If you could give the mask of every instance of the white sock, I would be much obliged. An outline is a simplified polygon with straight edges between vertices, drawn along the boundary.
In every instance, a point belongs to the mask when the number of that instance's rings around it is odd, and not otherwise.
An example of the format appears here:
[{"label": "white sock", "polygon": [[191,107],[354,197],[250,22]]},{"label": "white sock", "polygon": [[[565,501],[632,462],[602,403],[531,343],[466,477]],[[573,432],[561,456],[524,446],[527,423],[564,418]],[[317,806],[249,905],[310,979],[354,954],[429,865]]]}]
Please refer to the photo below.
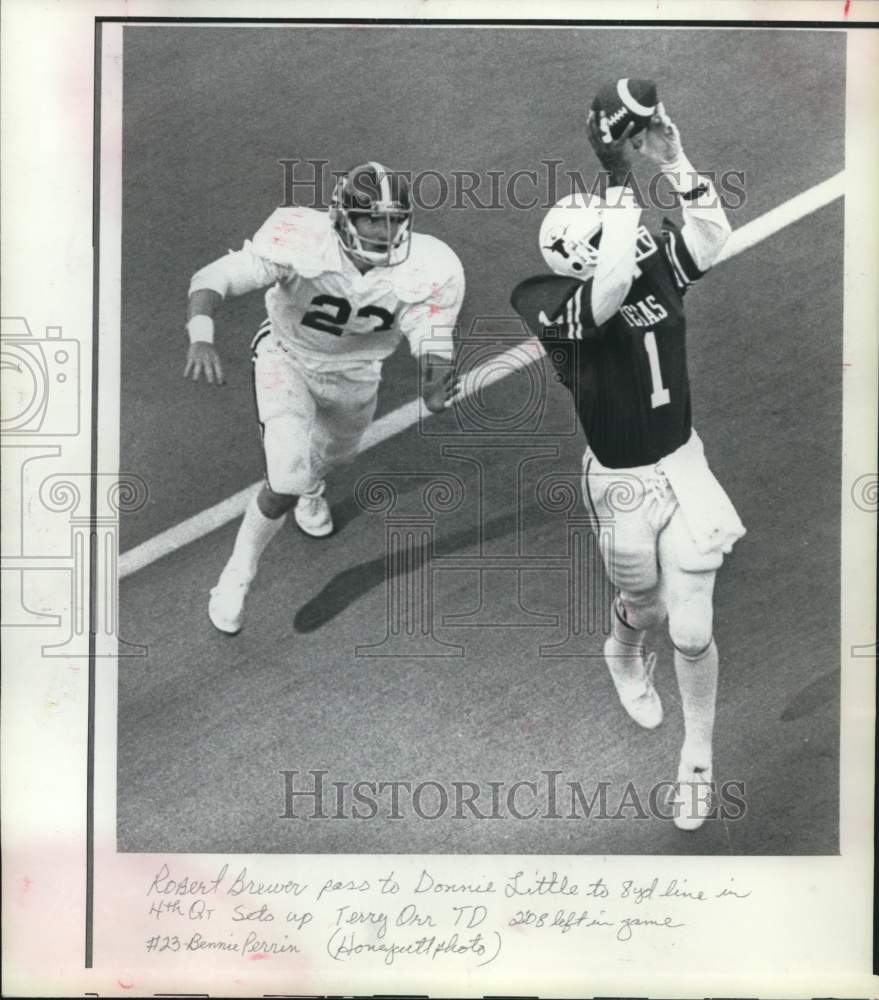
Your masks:
[{"label": "white sock", "polygon": [[274,519],[267,518],[260,509],[255,495],[249,503],[238,531],[233,551],[227,565],[251,580],[256,576],[259,559],[265,549],[274,536],[281,530],[287,515]]},{"label": "white sock", "polygon": [[685,739],[682,755],[684,762],[695,767],[710,767],[712,758],[712,744],[718,674],[718,651],[713,639],[697,658],[688,657],[675,648],[674,662],[681,698],[685,729]]}]

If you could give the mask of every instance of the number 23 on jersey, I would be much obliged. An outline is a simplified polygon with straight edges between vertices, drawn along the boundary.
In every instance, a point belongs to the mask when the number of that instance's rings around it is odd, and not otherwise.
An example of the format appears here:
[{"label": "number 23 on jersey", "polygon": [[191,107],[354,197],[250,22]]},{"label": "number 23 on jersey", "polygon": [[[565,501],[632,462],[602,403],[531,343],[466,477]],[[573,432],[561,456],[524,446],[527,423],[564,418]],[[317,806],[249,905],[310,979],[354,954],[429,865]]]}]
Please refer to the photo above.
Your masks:
[{"label": "number 23 on jersey", "polygon": [[[337,336],[343,335],[344,328],[351,316],[352,306],[348,300],[340,297],[324,294],[314,296],[301,322],[305,326]],[[355,316],[364,318],[373,317],[381,321],[368,332],[386,332],[392,328],[394,318],[393,314],[377,305],[367,305],[358,310]]]}]

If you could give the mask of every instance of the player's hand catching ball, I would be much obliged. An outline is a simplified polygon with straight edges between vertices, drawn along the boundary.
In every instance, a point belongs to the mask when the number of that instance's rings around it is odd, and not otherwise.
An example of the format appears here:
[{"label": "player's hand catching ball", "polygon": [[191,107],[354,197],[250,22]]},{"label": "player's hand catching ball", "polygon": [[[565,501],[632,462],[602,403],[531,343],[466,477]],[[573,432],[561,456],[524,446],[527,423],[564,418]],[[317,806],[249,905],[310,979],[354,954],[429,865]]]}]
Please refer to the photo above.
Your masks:
[{"label": "player's hand catching ball", "polygon": [[422,379],[422,397],[427,408],[433,413],[440,413],[452,406],[456,400],[459,389],[459,377],[453,365],[444,361],[439,363],[429,361],[424,364]]},{"label": "player's hand catching ball", "polygon": [[209,384],[225,385],[225,379],[222,366],[218,352],[213,345],[204,341],[197,341],[189,345],[187,356],[187,360],[183,375],[194,382],[199,381],[202,375]]},{"label": "player's hand catching ball", "polygon": [[645,130],[632,139],[632,145],[648,159],[660,166],[675,164],[682,155],[681,139],[678,130],[665,111],[663,104],[659,101],[656,111]]},{"label": "player's hand catching ball", "polygon": [[609,129],[600,127],[600,118],[606,114],[600,110],[598,117],[594,111],[590,110],[587,120],[587,133],[590,144],[603,168],[610,174],[612,183],[623,184],[631,169],[631,136],[638,124],[634,121],[630,122],[623,133],[616,139],[607,140],[611,133]]}]

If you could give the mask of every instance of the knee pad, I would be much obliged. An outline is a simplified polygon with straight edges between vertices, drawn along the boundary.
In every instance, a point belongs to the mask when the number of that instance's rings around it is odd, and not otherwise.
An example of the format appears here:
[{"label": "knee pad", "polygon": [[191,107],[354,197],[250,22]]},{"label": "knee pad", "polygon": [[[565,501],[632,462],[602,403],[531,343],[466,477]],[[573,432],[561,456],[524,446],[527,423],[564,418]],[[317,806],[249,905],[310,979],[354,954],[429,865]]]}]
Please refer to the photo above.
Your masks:
[{"label": "knee pad", "polygon": [[320,482],[313,467],[310,440],[295,423],[283,418],[274,418],[264,424],[263,439],[267,485],[273,493],[285,495],[299,495],[312,492]]},{"label": "knee pad", "polygon": [[694,603],[687,609],[670,613],[669,624],[669,636],[675,648],[686,657],[697,658],[709,647],[713,637],[713,618],[711,605],[707,604],[707,610],[702,602]]},{"label": "knee pad", "polygon": [[266,459],[266,474],[265,481],[270,491],[274,494],[297,497],[305,493],[312,493],[318,484],[311,473],[310,465],[306,465],[290,467],[275,463],[271,463],[267,454]]},{"label": "knee pad", "polygon": [[651,627],[662,621],[665,616],[665,607],[657,587],[649,591],[636,592],[620,591],[620,598],[625,609],[626,623],[636,630],[643,630]]}]

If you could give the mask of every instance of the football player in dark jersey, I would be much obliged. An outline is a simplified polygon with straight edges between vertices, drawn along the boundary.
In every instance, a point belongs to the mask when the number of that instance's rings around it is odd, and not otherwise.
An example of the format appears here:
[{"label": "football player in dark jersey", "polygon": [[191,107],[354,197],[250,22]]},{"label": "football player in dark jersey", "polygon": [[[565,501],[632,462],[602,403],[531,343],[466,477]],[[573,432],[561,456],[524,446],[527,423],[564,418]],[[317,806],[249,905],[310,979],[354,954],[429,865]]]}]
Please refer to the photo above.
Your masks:
[{"label": "football player in dark jersey", "polygon": [[[646,631],[667,618],[686,728],[673,798],[675,822],[682,829],[698,828],[711,810],[712,744],[719,655],[713,639],[713,593],[716,571],[744,529],[734,507],[708,467],[700,439],[692,427],[686,352],[685,292],[712,266],[732,231],[711,180],[697,174],[683,152],[679,134],[660,103],[647,131],[605,143],[593,113],[589,118],[590,141],[610,182],[603,198],[578,194],[564,198],[547,214],[540,232],[541,251],[555,274],[533,277],[516,286],[512,305],[541,340],[573,397],[587,440],[582,479],[584,501],[598,526],[612,525],[611,544],[603,549],[605,567],[618,593],[614,603],[613,630],[604,647],[605,658],[622,704],[639,725],[652,729],[662,721],[662,706],[652,680],[655,655],[644,650]],[[676,190],[683,214],[682,228],[666,218],[660,232],[652,233],[639,223],[641,211],[630,184],[633,147],[658,166]]]}]

